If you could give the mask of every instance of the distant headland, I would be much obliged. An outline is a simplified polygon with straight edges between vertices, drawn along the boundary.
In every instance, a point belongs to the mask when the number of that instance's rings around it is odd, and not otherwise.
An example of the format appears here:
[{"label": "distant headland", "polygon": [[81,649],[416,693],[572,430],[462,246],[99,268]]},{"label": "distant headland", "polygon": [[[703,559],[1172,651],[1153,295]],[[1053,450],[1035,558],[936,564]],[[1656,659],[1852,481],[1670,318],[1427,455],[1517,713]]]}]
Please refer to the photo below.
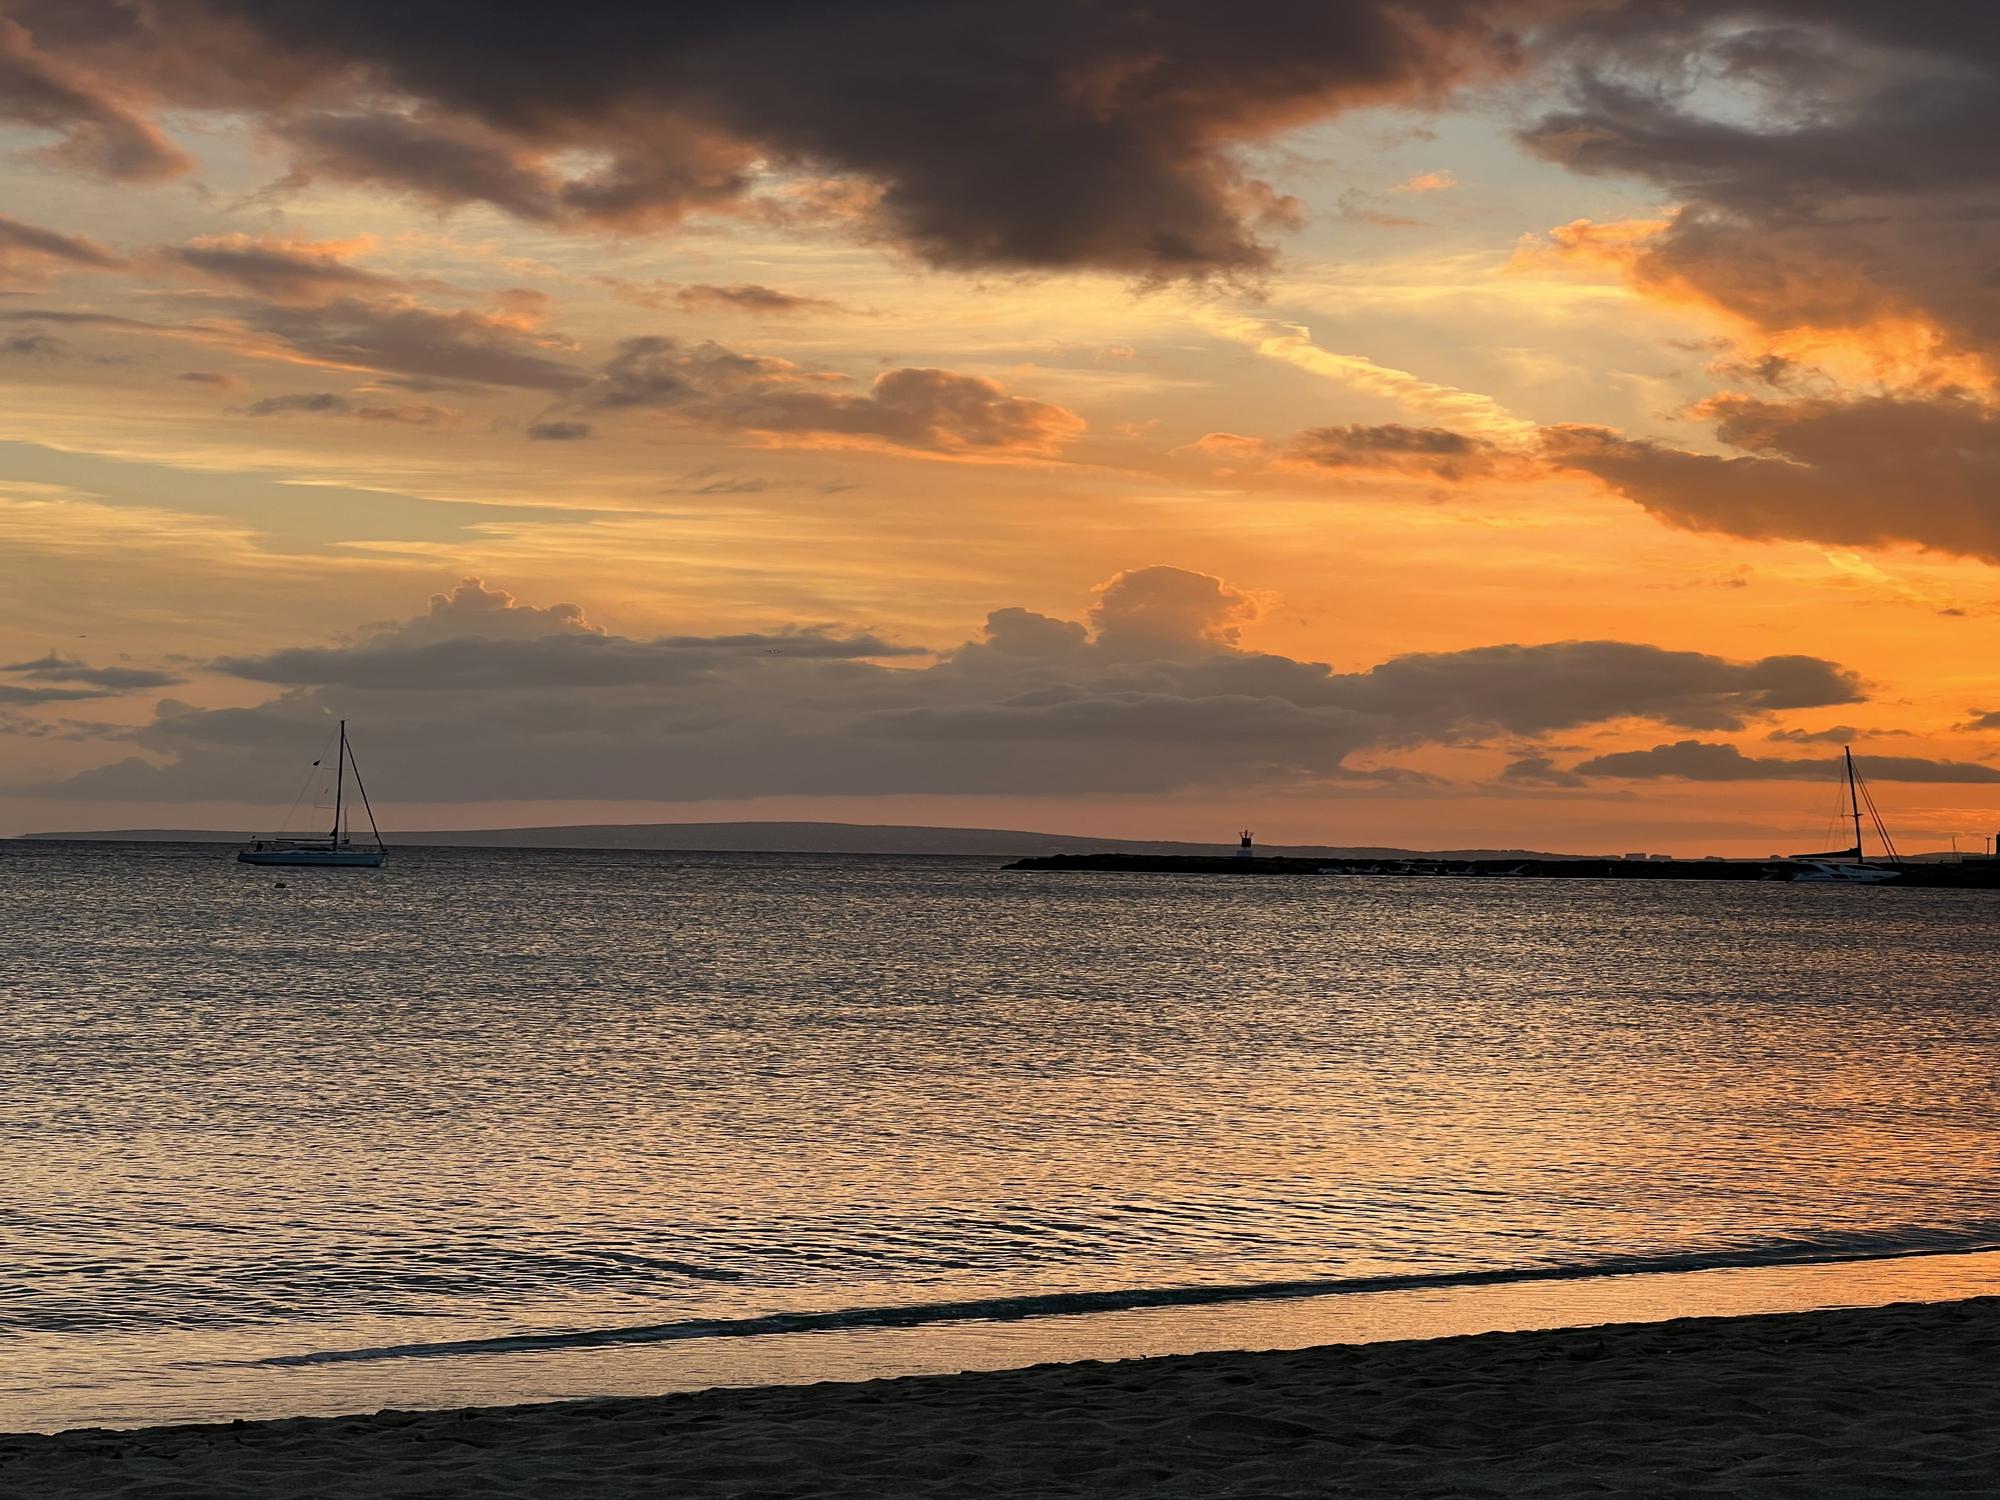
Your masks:
[{"label": "distant headland", "polygon": [[[468,830],[426,830],[388,833],[389,842],[399,846],[860,854],[911,854],[1022,857],[1071,854],[1203,857],[1224,849],[1225,843],[1133,840],[1002,829],[780,821],[737,821],[641,824],[564,825]],[[1259,852],[1304,860],[1437,858],[1461,860],[1529,859],[1558,861],[1572,856],[1507,849],[1424,851],[1376,846],[1271,845]],[[129,828],[28,833],[20,838],[43,841],[244,842],[254,836],[243,831]]]}]

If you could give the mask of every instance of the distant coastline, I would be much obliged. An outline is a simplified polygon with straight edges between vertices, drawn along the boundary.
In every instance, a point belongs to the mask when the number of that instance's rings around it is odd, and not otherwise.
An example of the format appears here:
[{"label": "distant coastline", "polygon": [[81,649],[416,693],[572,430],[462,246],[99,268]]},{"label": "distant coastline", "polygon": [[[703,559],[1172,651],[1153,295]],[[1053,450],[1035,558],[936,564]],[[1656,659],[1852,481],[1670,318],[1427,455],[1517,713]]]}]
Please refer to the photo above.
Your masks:
[{"label": "distant coastline", "polygon": [[[391,833],[388,841],[401,846],[774,853],[987,855],[1013,858],[1065,854],[1119,854],[1196,857],[1226,851],[1231,839],[1209,843],[1113,839],[1022,830],[790,821],[737,821],[684,823],[559,825],[471,830],[426,830]],[[1304,859],[1425,857],[1470,860],[1603,858],[1514,849],[1467,849],[1428,851],[1382,846],[1268,845],[1259,853]],[[243,842],[254,836],[247,831],[127,828],[39,832],[18,835],[24,841],[197,842]]]}]

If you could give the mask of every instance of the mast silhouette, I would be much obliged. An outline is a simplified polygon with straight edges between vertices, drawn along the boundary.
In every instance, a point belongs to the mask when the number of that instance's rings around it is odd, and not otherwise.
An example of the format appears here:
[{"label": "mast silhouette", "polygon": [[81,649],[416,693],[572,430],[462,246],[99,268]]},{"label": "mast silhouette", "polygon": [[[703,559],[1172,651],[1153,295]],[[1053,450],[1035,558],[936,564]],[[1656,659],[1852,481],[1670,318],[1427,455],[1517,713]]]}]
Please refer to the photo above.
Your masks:
[{"label": "mast silhouette", "polygon": [[[334,848],[340,848],[340,788],[348,773],[348,722],[340,719],[340,751],[334,758]],[[1854,825],[1854,843],[1858,849],[1862,840],[1862,827],[1857,821]],[[1854,769],[1850,763],[1847,774],[1854,775]]]},{"label": "mast silhouette", "polygon": [[1850,796],[1851,816],[1854,828],[1854,840],[1853,853],[1857,862],[1865,863],[1861,823],[1862,819],[1855,768],[1850,746],[1843,746],[1845,772]]}]

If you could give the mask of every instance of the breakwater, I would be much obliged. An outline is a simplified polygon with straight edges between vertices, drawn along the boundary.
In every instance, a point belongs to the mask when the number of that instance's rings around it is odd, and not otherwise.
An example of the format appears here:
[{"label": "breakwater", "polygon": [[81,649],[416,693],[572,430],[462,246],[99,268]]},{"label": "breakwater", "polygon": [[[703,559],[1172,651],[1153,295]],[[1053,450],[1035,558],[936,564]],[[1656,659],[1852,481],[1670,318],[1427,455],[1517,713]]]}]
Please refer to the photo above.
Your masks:
[{"label": "breakwater", "polygon": [[[1452,859],[1400,859],[1203,856],[1175,856],[1105,853],[1043,856],[1020,859],[1005,866],[1011,870],[1063,872],[1069,871],[1250,876],[1409,876],[1455,878],[1496,878],[1792,881],[1802,870],[1783,860],[1548,858],[1476,860]],[[1889,886],[2000,888],[2000,862],[1946,863],[1906,863]]]}]

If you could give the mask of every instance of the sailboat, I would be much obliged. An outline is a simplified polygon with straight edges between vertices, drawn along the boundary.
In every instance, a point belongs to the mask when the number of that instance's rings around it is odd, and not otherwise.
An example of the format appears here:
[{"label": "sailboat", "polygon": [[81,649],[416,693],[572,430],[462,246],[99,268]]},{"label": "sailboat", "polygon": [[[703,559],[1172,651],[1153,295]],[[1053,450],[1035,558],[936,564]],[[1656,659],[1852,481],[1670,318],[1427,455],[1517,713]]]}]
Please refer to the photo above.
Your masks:
[{"label": "sailboat", "polygon": [[[361,777],[348,743],[346,721],[339,721],[333,820],[329,835],[320,837],[258,839],[237,854],[239,862],[267,866],[304,866],[350,868],[375,868],[381,866],[386,854]],[[351,768],[374,842],[373,847],[356,846],[343,825],[347,810],[344,793],[345,778]]]},{"label": "sailboat", "polygon": [[[1879,883],[1899,878],[1903,872],[1902,863],[1875,806],[1855,768],[1851,747],[1843,747],[1844,770],[1849,807],[1846,817],[1853,821],[1854,845],[1848,850],[1790,856],[1792,882],[1837,883]],[[1863,850],[1862,806],[1864,799],[1890,864],[1868,863]]]}]

